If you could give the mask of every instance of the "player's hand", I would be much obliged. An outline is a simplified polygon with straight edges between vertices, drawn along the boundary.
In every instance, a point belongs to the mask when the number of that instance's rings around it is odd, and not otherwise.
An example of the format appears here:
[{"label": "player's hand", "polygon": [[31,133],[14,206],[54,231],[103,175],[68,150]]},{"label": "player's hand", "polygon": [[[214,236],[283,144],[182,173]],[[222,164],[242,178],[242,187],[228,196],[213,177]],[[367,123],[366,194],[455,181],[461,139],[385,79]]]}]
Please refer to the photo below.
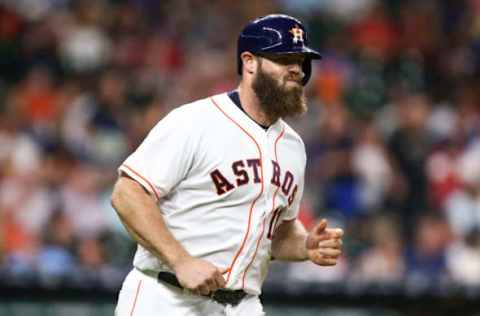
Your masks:
[{"label": "player's hand", "polygon": [[219,268],[207,261],[192,257],[189,258],[176,265],[174,268],[177,278],[182,286],[186,289],[191,291],[195,294],[202,295],[208,295],[218,289],[225,288],[226,282],[223,276],[228,270]]},{"label": "player's hand", "polygon": [[311,261],[318,265],[325,266],[332,266],[337,264],[338,259],[342,252],[342,242],[343,230],[339,228],[327,228],[327,219],[322,219],[310,232],[306,240],[307,257]]}]

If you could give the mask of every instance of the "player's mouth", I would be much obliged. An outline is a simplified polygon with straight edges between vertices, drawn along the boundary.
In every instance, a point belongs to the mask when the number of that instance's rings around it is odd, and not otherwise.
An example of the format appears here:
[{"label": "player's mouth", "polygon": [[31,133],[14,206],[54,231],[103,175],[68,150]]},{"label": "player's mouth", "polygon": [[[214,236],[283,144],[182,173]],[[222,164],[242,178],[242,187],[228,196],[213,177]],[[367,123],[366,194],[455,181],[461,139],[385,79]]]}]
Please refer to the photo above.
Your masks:
[{"label": "player's mouth", "polygon": [[285,82],[285,84],[290,83],[296,84],[297,85],[301,85],[301,81],[296,79],[286,79]]},{"label": "player's mouth", "polygon": [[301,78],[297,77],[293,77],[289,76],[290,77],[286,77],[285,81],[288,82],[294,82],[300,84],[301,84]]}]

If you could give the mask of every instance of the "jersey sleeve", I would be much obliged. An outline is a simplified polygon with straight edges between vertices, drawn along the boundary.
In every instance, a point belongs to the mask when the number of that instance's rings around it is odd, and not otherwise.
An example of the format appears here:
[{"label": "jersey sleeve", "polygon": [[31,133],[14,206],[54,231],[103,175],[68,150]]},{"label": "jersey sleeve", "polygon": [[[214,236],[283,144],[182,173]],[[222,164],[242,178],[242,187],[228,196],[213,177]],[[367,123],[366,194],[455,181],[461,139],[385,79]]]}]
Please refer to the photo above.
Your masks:
[{"label": "jersey sleeve", "polygon": [[150,132],[141,144],[123,163],[118,169],[119,173],[123,172],[138,182],[158,200],[169,193],[187,174],[193,162],[195,147],[195,133],[192,132],[192,125],[189,117],[178,109],[171,112],[156,125]]},{"label": "jersey sleeve", "polygon": [[291,202],[285,212],[283,212],[281,220],[284,221],[288,221],[293,220],[297,218],[299,212],[304,190],[304,180],[305,176],[306,158],[305,148],[302,141],[303,157],[303,166],[302,170],[300,174],[299,180],[296,188],[294,187],[293,191],[289,199],[292,198]]}]

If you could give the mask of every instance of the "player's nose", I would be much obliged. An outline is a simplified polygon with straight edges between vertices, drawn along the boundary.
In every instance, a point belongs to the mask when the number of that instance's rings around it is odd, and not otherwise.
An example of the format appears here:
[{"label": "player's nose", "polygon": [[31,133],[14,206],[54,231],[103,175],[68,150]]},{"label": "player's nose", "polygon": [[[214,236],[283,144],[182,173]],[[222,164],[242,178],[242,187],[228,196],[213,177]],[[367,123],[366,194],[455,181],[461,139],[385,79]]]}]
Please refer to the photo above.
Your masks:
[{"label": "player's nose", "polygon": [[289,65],[288,70],[288,78],[291,79],[299,81],[301,81],[305,74],[304,73],[300,65],[296,64],[291,64],[293,65]]},{"label": "player's nose", "polygon": [[302,68],[300,63],[295,62],[288,65],[288,70],[290,73],[294,73],[299,74],[302,72]]}]

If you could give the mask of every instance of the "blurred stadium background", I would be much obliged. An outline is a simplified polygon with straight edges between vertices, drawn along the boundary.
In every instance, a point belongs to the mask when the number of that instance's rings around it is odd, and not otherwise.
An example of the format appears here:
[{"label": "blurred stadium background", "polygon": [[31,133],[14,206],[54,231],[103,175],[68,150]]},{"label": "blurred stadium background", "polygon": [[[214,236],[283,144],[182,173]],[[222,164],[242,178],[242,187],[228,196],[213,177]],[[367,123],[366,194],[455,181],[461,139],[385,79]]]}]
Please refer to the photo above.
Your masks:
[{"label": "blurred stadium background", "polygon": [[213,1],[104,0],[90,1],[56,0],[0,0],[0,315],[110,315],[123,277],[130,268],[134,247],[111,209],[109,199],[118,164],[139,144],[151,127],[169,110],[188,101],[236,87],[235,54],[237,34],[247,20],[278,11],[300,17],[309,28],[312,45],[324,53],[324,60],[316,65],[309,89],[309,113],[291,123],[305,139],[309,159],[306,191],[300,216],[307,227],[323,216],[346,230],[344,258],[336,268],[318,268],[306,263],[292,265],[273,263],[263,297],[268,315],[393,315],[480,315],[480,0],[388,0],[339,0]]}]

